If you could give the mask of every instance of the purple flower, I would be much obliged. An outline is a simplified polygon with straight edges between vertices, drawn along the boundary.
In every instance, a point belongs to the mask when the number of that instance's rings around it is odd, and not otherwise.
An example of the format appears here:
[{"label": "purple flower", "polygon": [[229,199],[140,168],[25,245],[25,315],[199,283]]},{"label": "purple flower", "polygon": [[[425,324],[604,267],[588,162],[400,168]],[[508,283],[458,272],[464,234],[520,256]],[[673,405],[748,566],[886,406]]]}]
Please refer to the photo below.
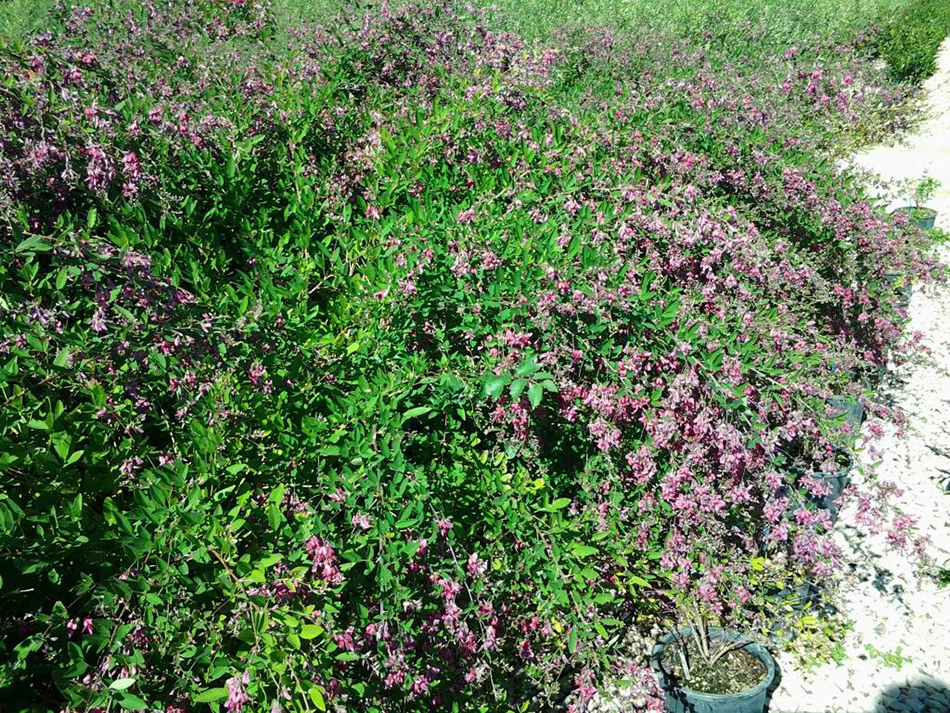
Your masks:
[{"label": "purple flower", "polygon": [[100,333],[107,331],[107,326],[104,318],[105,314],[104,309],[100,308],[94,312],[91,322],[91,327],[95,332]]}]

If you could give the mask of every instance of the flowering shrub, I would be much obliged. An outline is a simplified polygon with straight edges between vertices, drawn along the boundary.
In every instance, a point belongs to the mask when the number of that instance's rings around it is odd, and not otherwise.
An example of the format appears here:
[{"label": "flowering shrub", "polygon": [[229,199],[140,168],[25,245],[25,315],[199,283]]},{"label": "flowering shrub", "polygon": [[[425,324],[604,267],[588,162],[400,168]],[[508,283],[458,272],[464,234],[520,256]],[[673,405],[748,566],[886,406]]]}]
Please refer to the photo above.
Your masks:
[{"label": "flowering shrub", "polygon": [[[828,160],[838,134],[873,125],[901,98],[857,55],[842,50],[826,63],[792,49],[754,71],[722,54],[713,62],[692,45],[592,30],[534,44],[499,29],[493,16],[449,3],[428,3],[327,28],[282,29],[266,4],[178,1],[107,8],[59,5],[46,31],[22,48],[4,47],[0,104],[3,455],[0,497],[0,698],[15,708],[126,710],[510,710],[575,689],[572,705],[582,709],[626,624],[665,611],[675,596],[688,592],[725,619],[742,617],[762,586],[762,555],[789,571],[828,576],[840,562],[827,515],[807,503],[823,486],[780,467],[793,451],[820,462],[851,435],[825,411],[825,400],[901,355],[903,316],[884,277],[885,267],[928,280],[934,271],[920,233],[877,212],[857,183]],[[871,493],[855,498],[865,518],[883,516]],[[895,544],[911,545],[911,522],[898,521]]]},{"label": "flowering shrub", "polygon": [[887,23],[877,43],[878,52],[887,63],[890,72],[895,79],[903,81],[920,82],[936,72],[936,56],[943,41],[950,32],[950,11],[945,4],[931,0],[917,0],[897,14]]}]

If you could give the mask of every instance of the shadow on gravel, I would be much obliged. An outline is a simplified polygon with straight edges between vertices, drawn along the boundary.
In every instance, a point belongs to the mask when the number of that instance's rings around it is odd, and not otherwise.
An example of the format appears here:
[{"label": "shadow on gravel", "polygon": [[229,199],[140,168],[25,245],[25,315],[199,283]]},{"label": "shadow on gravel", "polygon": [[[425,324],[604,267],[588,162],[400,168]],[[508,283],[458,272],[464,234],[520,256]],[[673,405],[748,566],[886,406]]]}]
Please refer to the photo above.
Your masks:
[{"label": "shadow on gravel", "polygon": [[860,563],[854,562],[849,564],[850,574],[856,577],[860,582],[867,582],[885,597],[904,605],[904,588],[900,583],[896,582],[893,574],[889,569],[878,566],[874,561],[875,556],[865,543],[864,535],[851,528],[843,528],[837,531],[842,535]]},{"label": "shadow on gravel", "polygon": [[875,713],[950,713],[950,688],[944,683],[935,679],[922,680],[915,679],[902,686],[894,685],[889,686],[880,693],[876,704]]},{"label": "shadow on gravel", "polygon": [[[950,713],[950,686],[936,679],[928,677],[911,679],[902,685],[892,684],[881,690],[875,699],[870,695],[864,704],[852,711],[846,711],[834,705],[833,700],[838,691],[828,689],[828,706],[818,711],[807,711],[803,709],[776,709],[767,705],[766,709],[768,713]],[[780,684],[782,675],[777,666],[775,682],[768,692],[769,700]],[[844,680],[840,683],[849,683]]]}]

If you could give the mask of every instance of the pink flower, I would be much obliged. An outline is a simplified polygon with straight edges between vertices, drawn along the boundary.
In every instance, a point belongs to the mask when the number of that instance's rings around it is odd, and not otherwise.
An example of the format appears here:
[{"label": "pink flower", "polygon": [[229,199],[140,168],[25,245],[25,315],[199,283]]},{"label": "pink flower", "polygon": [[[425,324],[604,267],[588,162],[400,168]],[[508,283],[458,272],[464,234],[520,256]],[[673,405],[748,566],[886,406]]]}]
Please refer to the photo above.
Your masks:
[{"label": "pink flower", "polygon": [[248,377],[252,384],[257,385],[265,372],[263,365],[256,361],[248,370]]},{"label": "pink flower", "polygon": [[243,707],[250,699],[246,692],[245,687],[249,682],[249,671],[245,671],[241,678],[233,677],[227,680],[228,696],[223,708],[231,713],[239,713]]},{"label": "pink flower", "polygon": [[91,322],[91,326],[94,332],[101,333],[107,331],[107,328],[105,320],[105,313],[103,309],[99,307],[93,315]]},{"label": "pink flower", "polygon": [[468,559],[467,568],[468,574],[473,577],[480,577],[484,575],[487,570],[488,564],[485,560],[480,559],[477,553],[472,553]]},{"label": "pink flower", "polygon": [[340,584],[343,580],[343,576],[337,565],[337,556],[334,549],[322,539],[314,536],[306,542],[305,547],[312,560],[311,570],[314,575],[333,585]]},{"label": "pink flower", "polygon": [[370,518],[365,514],[354,514],[351,520],[351,524],[360,528],[365,531],[370,529],[371,525]]}]

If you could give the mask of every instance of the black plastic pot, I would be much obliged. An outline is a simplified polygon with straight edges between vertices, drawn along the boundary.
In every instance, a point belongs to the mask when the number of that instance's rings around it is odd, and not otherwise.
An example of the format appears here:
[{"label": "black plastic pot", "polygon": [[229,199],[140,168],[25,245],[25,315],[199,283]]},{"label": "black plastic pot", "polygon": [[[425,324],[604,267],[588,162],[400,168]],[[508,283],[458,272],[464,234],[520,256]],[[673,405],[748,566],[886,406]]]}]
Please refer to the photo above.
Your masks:
[{"label": "black plastic pot", "polygon": [[863,405],[855,399],[844,396],[834,396],[827,399],[827,404],[831,408],[834,419],[844,417],[845,422],[855,428],[859,427],[865,420],[865,410]]},{"label": "black plastic pot", "polygon": [[796,619],[800,619],[806,612],[816,607],[819,601],[820,589],[809,581],[799,585],[774,591],[765,597],[771,604],[769,613],[768,638],[772,644],[783,644],[796,639],[799,631],[793,626],[789,626],[790,619],[789,614]]},{"label": "black plastic pot", "polygon": [[[836,522],[838,514],[838,502],[843,492],[851,483],[850,475],[854,464],[852,456],[845,449],[839,449],[838,453],[846,458],[847,464],[836,472],[828,473],[819,472],[811,474],[811,477],[822,480],[830,487],[830,492],[822,497],[816,497],[809,494],[807,498],[819,508],[830,512],[832,525]],[[801,478],[806,475],[805,471],[790,465],[787,470]]]},{"label": "black plastic pot", "polygon": [[[669,713],[764,713],[768,692],[776,676],[776,669],[774,660],[767,650],[759,644],[751,642],[741,649],[756,658],[764,664],[767,670],[762,680],[749,690],[734,694],[709,694],[696,691],[680,685],[663,669],[663,655],[666,647],[675,641],[677,637],[689,636],[693,634],[690,628],[684,628],[678,633],[670,632],[663,636],[653,649],[651,657],[652,666],[665,697],[665,710]],[[735,641],[744,637],[736,631],[709,626],[709,636],[712,641]]]},{"label": "black plastic pot", "polygon": [[[897,297],[895,304],[898,308],[907,308],[910,304],[913,288],[909,282],[905,282],[899,287],[895,287],[894,292]],[[889,271],[885,271],[884,277],[888,284],[893,286],[903,275],[900,273]]]},{"label": "black plastic pot", "polygon": [[929,230],[933,228],[935,223],[935,219],[937,214],[935,210],[928,208],[909,206],[895,209],[892,214],[906,214],[911,222],[915,224],[920,230]]},{"label": "black plastic pot", "polygon": [[841,451],[847,458],[847,465],[833,473],[816,473],[815,477],[822,479],[831,489],[828,494],[820,498],[810,498],[820,508],[828,511],[831,515],[832,523],[837,520],[838,510],[838,503],[844,490],[850,485],[851,479],[850,474],[853,468],[853,458],[845,452]]},{"label": "black plastic pot", "polygon": [[809,582],[804,583],[788,588],[777,590],[767,596],[768,599],[779,606],[788,605],[793,612],[800,615],[808,608],[814,605],[818,600],[820,591],[817,586]]}]

